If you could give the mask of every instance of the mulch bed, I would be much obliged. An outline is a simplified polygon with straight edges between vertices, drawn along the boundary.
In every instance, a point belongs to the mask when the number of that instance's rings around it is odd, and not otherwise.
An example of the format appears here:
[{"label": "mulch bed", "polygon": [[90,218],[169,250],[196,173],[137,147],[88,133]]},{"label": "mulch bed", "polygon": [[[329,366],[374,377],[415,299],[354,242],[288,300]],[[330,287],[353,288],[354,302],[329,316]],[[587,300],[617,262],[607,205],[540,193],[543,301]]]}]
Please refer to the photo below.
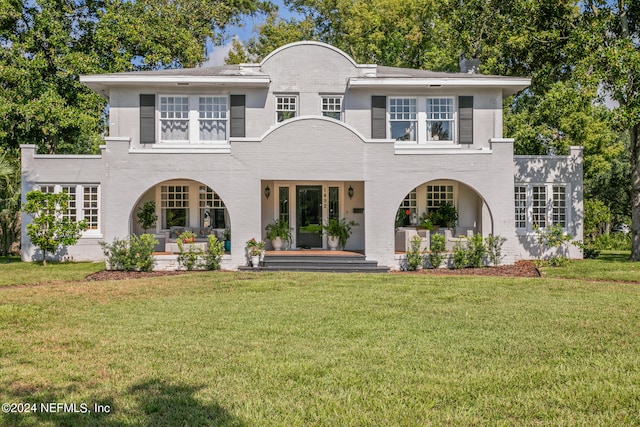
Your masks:
[{"label": "mulch bed", "polygon": [[532,261],[519,261],[512,265],[506,265],[494,267],[476,268],[452,269],[446,269],[442,268],[436,269],[424,269],[417,272],[392,272],[395,274],[423,274],[443,276],[445,275],[466,276],[486,276],[509,277],[541,277],[540,272]]},{"label": "mulch bed", "polygon": [[[444,276],[442,275],[487,276],[510,277],[540,277],[540,274],[534,263],[530,261],[519,261],[512,265],[507,265],[495,267],[455,269],[425,269],[415,272],[405,272],[393,271],[392,274],[426,274]],[[141,272],[106,271],[105,270],[91,274],[86,277],[88,281],[121,280],[155,277],[178,275],[189,273],[186,271],[163,271]]]}]

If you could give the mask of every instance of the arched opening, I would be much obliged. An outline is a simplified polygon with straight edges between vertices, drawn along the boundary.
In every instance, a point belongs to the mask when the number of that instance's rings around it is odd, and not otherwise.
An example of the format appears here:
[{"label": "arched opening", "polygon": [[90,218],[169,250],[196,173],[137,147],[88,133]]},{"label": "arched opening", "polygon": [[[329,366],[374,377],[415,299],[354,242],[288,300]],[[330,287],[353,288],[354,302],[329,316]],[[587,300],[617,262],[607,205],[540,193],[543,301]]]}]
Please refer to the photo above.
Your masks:
[{"label": "arched opening", "polygon": [[[230,252],[230,218],[226,207],[221,197],[208,185],[198,181],[187,179],[173,179],[158,183],[144,192],[132,208],[130,219],[130,232],[134,234],[153,233],[159,242],[155,251],[174,253],[176,239],[183,231],[192,231],[197,235],[196,240],[206,242],[209,235],[213,234],[220,240],[225,242],[225,249]],[[141,214],[146,209],[155,216],[156,222],[149,228],[144,229]]]},{"label": "arched opening", "polygon": [[413,189],[400,201],[395,220],[395,251],[401,253],[406,251],[413,236],[417,235],[423,238],[423,249],[429,249],[431,235],[436,233],[444,235],[446,239],[446,250],[452,250],[456,242],[478,233],[485,236],[493,233],[493,220],[490,208],[483,197],[473,188],[469,185],[460,181],[448,179],[439,179],[423,183]]}]

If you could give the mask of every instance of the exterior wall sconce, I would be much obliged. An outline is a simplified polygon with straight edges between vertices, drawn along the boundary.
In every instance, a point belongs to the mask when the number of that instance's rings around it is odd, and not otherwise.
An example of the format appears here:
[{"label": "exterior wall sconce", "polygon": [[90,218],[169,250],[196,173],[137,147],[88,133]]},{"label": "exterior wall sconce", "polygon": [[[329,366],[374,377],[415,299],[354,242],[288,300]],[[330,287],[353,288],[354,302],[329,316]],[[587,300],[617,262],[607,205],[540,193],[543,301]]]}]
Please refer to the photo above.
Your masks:
[{"label": "exterior wall sconce", "polygon": [[267,185],[264,190],[264,194],[267,200],[269,199],[271,192],[270,187]]},{"label": "exterior wall sconce", "polygon": [[354,194],[354,190],[351,185],[348,190],[348,193],[349,199],[353,199],[352,198]]}]

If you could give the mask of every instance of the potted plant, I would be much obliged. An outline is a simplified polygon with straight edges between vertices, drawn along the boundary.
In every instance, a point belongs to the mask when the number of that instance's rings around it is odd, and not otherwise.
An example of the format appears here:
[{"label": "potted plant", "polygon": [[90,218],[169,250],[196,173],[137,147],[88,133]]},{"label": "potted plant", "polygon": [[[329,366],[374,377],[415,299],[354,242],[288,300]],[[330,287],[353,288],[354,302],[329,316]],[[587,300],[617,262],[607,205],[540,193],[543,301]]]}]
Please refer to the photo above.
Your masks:
[{"label": "potted plant", "polygon": [[343,250],[348,239],[352,233],[352,227],[360,225],[353,221],[347,221],[346,218],[341,218],[339,221],[336,217],[328,220],[328,222],[322,225],[323,230],[325,230],[328,236],[328,243],[330,250],[336,250],[339,245]]},{"label": "potted plant", "polygon": [[155,212],[156,208],[156,205],[154,201],[148,201],[143,204],[143,206],[139,207],[136,213],[138,224],[143,228],[146,233],[149,228],[155,227],[158,217]]},{"label": "potted plant", "polygon": [[251,261],[251,265],[255,268],[259,267],[260,263],[260,259],[264,252],[265,247],[265,243],[262,241],[258,241],[254,238],[253,238],[246,242],[247,253]]},{"label": "potted plant", "polygon": [[188,230],[183,232],[178,236],[178,240],[183,243],[195,243],[197,237],[195,233],[191,231]]},{"label": "potted plant", "polygon": [[280,219],[276,219],[273,223],[269,224],[265,227],[266,233],[267,231],[266,238],[271,240],[273,248],[277,251],[281,250],[284,241],[291,242],[292,238],[291,229],[288,222],[284,220]]},{"label": "potted plant", "polygon": [[231,250],[231,232],[230,227],[226,227],[224,230],[223,234],[224,242],[224,250],[228,252]]},{"label": "potted plant", "polygon": [[447,203],[439,206],[436,211],[431,212],[430,217],[434,225],[436,225],[447,228],[454,228],[458,218],[458,214],[456,208],[451,204]]}]

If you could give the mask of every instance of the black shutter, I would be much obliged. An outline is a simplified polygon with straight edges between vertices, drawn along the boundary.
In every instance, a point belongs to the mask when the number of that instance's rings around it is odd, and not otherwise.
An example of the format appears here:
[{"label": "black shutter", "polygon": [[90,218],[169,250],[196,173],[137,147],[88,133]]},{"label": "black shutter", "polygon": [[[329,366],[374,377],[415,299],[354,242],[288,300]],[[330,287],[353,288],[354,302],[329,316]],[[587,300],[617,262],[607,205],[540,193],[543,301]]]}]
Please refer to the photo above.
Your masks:
[{"label": "black shutter", "polygon": [[473,96],[458,96],[458,102],[459,108],[458,112],[459,130],[459,144],[473,144]]},{"label": "black shutter", "polygon": [[386,127],[387,129],[386,120],[386,96],[372,96],[371,105],[371,137],[375,139],[386,139]]},{"label": "black shutter", "polygon": [[140,94],[140,144],[156,143],[155,132],[156,127],[155,124],[155,94]]},{"label": "black shutter", "polygon": [[245,95],[230,95],[230,137],[245,137]]}]

